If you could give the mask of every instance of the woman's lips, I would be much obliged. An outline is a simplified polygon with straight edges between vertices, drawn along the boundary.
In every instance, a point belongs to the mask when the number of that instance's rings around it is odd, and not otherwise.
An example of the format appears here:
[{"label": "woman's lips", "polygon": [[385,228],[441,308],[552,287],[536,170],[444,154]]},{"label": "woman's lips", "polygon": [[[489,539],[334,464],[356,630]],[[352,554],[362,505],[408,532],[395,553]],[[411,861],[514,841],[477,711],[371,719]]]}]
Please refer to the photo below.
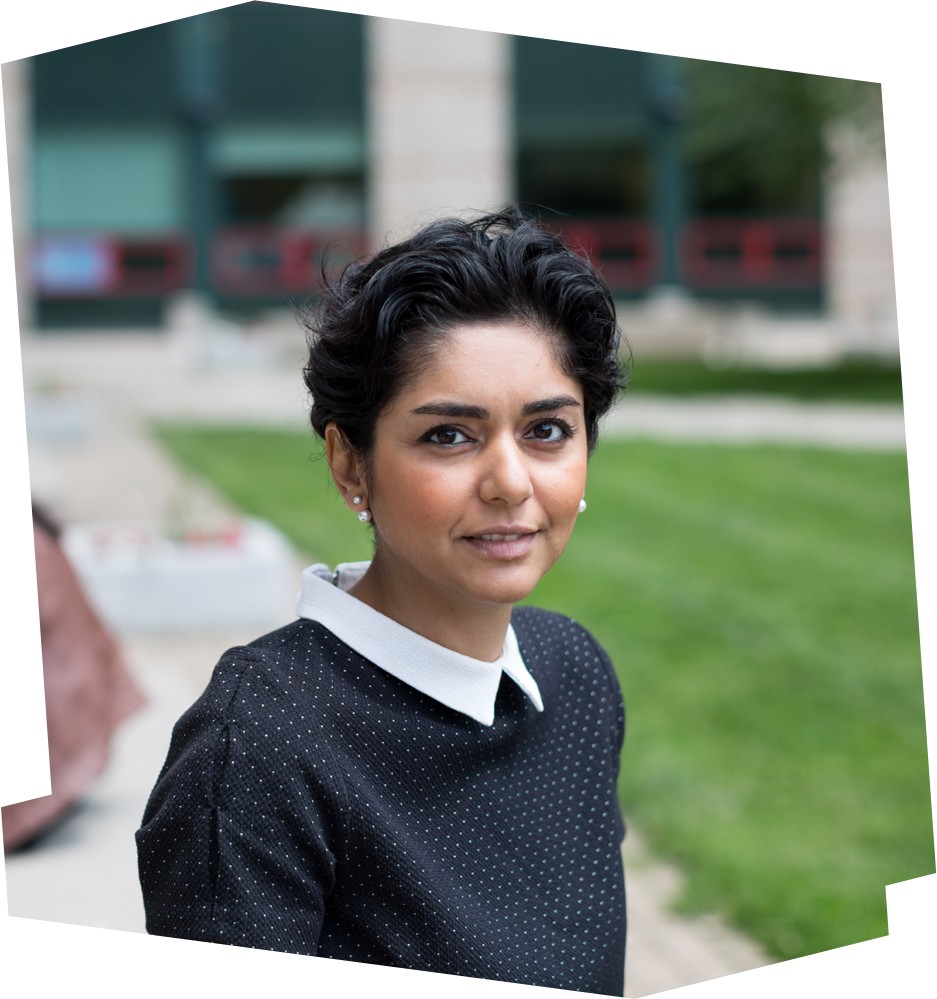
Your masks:
[{"label": "woman's lips", "polygon": [[538,532],[534,531],[529,533],[507,534],[496,533],[465,537],[465,539],[474,549],[494,558],[504,560],[516,559],[525,555],[529,552]]}]

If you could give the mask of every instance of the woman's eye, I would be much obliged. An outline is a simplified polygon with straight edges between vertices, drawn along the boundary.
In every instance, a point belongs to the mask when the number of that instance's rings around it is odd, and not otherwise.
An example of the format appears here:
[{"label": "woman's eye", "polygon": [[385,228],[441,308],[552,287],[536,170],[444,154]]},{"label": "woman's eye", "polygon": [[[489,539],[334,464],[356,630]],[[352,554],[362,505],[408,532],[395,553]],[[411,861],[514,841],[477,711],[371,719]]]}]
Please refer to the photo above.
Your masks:
[{"label": "woman's eye", "polygon": [[568,435],[568,429],[560,423],[553,421],[545,421],[534,426],[530,432],[530,436],[542,441],[557,441],[562,439]]},{"label": "woman's eye", "polygon": [[468,440],[467,436],[456,428],[442,428],[433,432],[429,435],[428,440],[434,443],[446,446],[451,446],[463,443]]}]

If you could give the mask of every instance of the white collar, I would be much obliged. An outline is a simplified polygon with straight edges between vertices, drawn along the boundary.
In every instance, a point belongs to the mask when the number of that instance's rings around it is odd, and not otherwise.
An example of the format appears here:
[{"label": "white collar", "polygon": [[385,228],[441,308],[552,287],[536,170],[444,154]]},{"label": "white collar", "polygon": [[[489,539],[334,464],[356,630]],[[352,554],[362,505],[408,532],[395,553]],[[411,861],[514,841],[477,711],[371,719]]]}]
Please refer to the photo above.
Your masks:
[{"label": "white collar", "polygon": [[367,659],[405,683],[445,705],[471,717],[487,727],[493,724],[495,702],[502,672],[515,681],[539,711],[544,711],[538,686],[524,664],[513,628],[508,626],[501,656],[494,663],[477,660],[439,645],[401,625],[345,592],[362,577],[371,562],[340,563],[334,575],[324,563],[307,567],[302,574],[302,587],[296,601],[296,612],[299,617],[320,622],[341,640]]}]

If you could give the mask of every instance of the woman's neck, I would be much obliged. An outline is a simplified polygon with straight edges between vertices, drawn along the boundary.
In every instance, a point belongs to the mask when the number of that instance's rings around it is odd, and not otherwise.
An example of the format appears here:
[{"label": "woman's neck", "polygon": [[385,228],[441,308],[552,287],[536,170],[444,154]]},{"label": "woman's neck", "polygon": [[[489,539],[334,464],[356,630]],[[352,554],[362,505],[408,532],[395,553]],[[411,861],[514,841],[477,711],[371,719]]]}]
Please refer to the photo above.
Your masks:
[{"label": "woman's neck", "polygon": [[488,604],[473,600],[413,571],[412,567],[386,557],[379,552],[362,578],[349,590],[350,594],[396,622],[439,645],[478,660],[493,662],[500,657],[513,608],[511,604]]}]

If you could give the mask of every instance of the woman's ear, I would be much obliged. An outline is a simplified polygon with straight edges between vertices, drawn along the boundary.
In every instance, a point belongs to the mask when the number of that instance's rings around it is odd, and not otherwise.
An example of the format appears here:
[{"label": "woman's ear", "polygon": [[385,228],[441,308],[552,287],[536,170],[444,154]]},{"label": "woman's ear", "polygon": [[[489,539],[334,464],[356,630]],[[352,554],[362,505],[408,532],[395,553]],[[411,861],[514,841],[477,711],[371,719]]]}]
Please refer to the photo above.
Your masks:
[{"label": "woman's ear", "polygon": [[[365,494],[358,461],[350,450],[336,423],[330,421],[325,430],[325,445],[326,459],[334,481],[348,508],[357,511],[365,507]],[[354,497],[359,497],[359,503],[354,503]]]}]

